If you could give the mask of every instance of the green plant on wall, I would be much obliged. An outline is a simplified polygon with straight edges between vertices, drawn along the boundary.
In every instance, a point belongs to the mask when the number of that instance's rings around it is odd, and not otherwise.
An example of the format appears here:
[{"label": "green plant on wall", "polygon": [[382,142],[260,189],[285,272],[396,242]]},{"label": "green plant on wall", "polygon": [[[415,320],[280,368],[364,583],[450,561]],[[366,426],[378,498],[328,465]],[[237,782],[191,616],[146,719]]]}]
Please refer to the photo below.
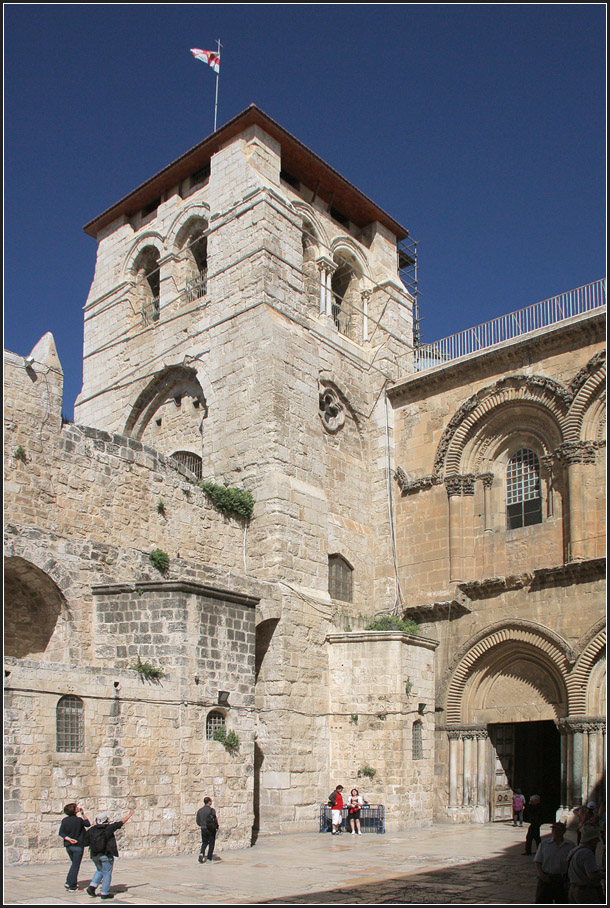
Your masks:
[{"label": "green plant on wall", "polygon": [[374,620],[367,625],[366,630],[383,631],[399,631],[403,633],[414,634],[418,634],[419,630],[418,625],[411,619],[400,619],[398,616],[386,615]]},{"label": "green plant on wall", "polygon": [[160,499],[157,504],[156,509],[159,515],[161,516],[165,516],[166,514],[166,510],[164,502]]},{"label": "green plant on wall", "polygon": [[239,739],[236,733],[232,730],[227,731],[224,726],[216,728],[213,735],[214,740],[218,741],[223,744],[226,750],[231,753],[235,753],[239,748]]},{"label": "green plant on wall", "polygon": [[169,557],[167,553],[159,549],[156,549],[150,552],[149,559],[154,567],[162,574],[166,574],[169,568]]},{"label": "green plant on wall", "polygon": [[254,498],[247,490],[230,487],[209,482],[198,483],[216,510],[225,515],[247,520],[251,518],[254,506]]},{"label": "green plant on wall", "polygon": [[368,765],[363,766],[358,772],[358,776],[367,778],[373,780],[377,773],[377,771],[373,768]]},{"label": "green plant on wall", "polygon": [[138,672],[143,679],[155,681],[159,681],[164,675],[164,669],[160,666],[155,666],[151,663],[147,661],[141,661],[139,654],[136,661],[130,668],[130,669]]},{"label": "green plant on wall", "polygon": [[359,718],[358,714],[351,714],[350,718],[350,722],[357,725]]},{"label": "green plant on wall", "polygon": [[22,445],[18,445],[14,451],[13,456],[15,460],[25,463],[27,462],[26,450]]}]

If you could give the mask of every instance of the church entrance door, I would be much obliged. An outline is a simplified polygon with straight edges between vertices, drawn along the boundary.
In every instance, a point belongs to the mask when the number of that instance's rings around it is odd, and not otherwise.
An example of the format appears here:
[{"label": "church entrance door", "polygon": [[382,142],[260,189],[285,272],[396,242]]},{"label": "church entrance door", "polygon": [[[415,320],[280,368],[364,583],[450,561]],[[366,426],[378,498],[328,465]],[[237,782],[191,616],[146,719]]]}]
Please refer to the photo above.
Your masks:
[{"label": "church entrance door", "polygon": [[561,762],[560,735],[553,721],[489,724],[489,734],[492,745],[494,765],[492,773],[491,814],[492,821],[512,820],[512,797],[517,787],[528,800],[535,793],[541,797],[545,822],[552,822],[555,818],[557,809],[561,804]]}]

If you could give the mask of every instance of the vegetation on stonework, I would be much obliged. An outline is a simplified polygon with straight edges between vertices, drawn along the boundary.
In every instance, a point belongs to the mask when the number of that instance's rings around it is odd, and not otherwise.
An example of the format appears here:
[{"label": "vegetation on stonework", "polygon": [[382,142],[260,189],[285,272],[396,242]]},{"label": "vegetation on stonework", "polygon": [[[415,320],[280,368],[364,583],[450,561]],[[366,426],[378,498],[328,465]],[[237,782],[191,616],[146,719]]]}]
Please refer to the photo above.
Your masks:
[{"label": "vegetation on stonework", "polygon": [[141,676],[147,680],[159,681],[164,676],[164,669],[160,666],[156,666],[147,661],[142,661],[138,655],[136,662],[129,668],[138,672]]},{"label": "vegetation on stonework", "polygon": [[149,555],[149,559],[155,568],[162,574],[166,574],[169,568],[169,557],[167,553],[159,549],[152,550]]},{"label": "vegetation on stonework", "polygon": [[14,459],[26,463],[27,461],[26,450],[22,445],[18,445],[14,451],[13,454]]},{"label": "vegetation on stonework", "polygon": [[358,777],[365,777],[371,780],[376,776],[377,772],[376,770],[368,765],[363,766],[358,772]]},{"label": "vegetation on stonework", "polygon": [[383,631],[399,631],[403,633],[414,634],[418,634],[419,630],[418,625],[411,619],[400,619],[398,616],[386,615],[372,621],[366,626],[366,630]]},{"label": "vegetation on stonework", "polygon": [[207,481],[198,483],[216,510],[227,516],[233,516],[245,520],[250,520],[254,507],[254,499],[250,492],[243,489],[233,488]]},{"label": "vegetation on stonework", "polygon": [[238,750],[240,743],[239,739],[236,733],[232,730],[227,731],[224,726],[216,728],[213,735],[214,740],[218,741],[223,744],[226,750],[231,753],[234,753]]},{"label": "vegetation on stonework", "polygon": [[166,515],[166,510],[164,502],[161,500],[159,500],[156,507],[157,511],[161,517]]}]

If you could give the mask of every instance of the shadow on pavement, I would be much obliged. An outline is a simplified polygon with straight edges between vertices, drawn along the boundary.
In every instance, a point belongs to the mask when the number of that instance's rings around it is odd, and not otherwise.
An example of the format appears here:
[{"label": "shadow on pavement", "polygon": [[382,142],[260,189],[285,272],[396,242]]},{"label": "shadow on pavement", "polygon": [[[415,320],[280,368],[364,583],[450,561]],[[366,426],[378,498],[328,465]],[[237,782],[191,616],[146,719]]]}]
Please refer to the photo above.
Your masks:
[{"label": "shadow on pavement", "polygon": [[[533,857],[523,855],[523,843],[509,847],[496,855],[479,860],[460,860],[455,865],[414,872],[363,885],[332,890],[312,892],[265,902],[251,900],[250,904],[358,904],[534,904],[536,884],[536,873],[533,863]],[[437,863],[440,859],[430,854],[430,863]]]}]

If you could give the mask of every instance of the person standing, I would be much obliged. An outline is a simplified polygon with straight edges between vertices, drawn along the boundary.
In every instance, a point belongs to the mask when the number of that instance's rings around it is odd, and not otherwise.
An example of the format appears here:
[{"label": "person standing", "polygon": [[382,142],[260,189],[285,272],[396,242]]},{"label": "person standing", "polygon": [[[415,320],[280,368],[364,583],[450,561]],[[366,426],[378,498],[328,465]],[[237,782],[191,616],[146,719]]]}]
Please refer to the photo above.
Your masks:
[{"label": "person standing", "polygon": [[358,790],[355,788],[351,790],[350,797],[347,806],[352,835],[356,834],[361,835],[360,816],[360,811],[365,802],[359,794]]},{"label": "person standing", "polygon": [[332,834],[335,835],[341,834],[341,828],[343,817],[342,811],[343,809],[343,799],[342,795],[343,787],[342,785],[337,785],[334,791],[330,794],[328,803],[331,808],[331,812]]},{"label": "person standing", "polygon": [[532,843],[535,842],[538,849],[541,840],[540,829],[543,820],[541,798],[537,795],[532,795],[529,801],[527,817],[530,824],[526,835],[525,850],[523,854],[528,855],[532,855]]},{"label": "person standing", "polygon": [[573,849],[573,843],[564,839],[566,824],[562,822],[556,822],[551,825],[552,837],[543,840],[537,850],[534,860],[538,879],[535,900],[536,904],[567,904],[568,895],[565,880],[568,863],[568,858]]},{"label": "person standing", "polygon": [[110,823],[107,813],[101,813],[96,816],[94,826],[90,827],[88,837],[91,858],[96,868],[90,886],[85,890],[90,897],[96,897],[96,888],[101,883],[100,899],[111,899],[115,896],[109,892],[113,869],[114,859],[118,857],[118,849],[114,833],[119,829],[133,816],[134,812],[131,808],[122,820]]},{"label": "person standing", "polygon": [[573,848],[568,858],[568,892],[569,902],[575,904],[602,904],[606,902],[601,882],[604,874],[598,869],[595,854],[596,848],[600,838],[599,830],[592,826],[583,826],[580,844]]},{"label": "person standing", "polygon": [[573,812],[578,821],[577,836],[577,843],[580,843],[583,829],[587,826],[599,827],[599,823],[595,801],[589,801],[586,805],[575,808]]},{"label": "person standing", "polygon": [[61,822],[58,834],[62,837],[66,851],[71,862],[65,884],[65,889],[72,892],[78,891],[78,875],[85,847],[85,830],[91,825],[82,808],[78,807],[77,803],[73,802],[65,805],[63,809],[65,816]]},{"label": "person standing", "polygon": [[215,844],[216,834],[219,828],[218,818],[215,810],[212,806],[212,799],[209,797],[204,797],[204,804],[198,811],[196,817],[196,821],[201,830],[201,836],[202,842],[201,849],[198,859],[199,863],[212,862]]},{"label": "person standing", "polygon": [[523,826],[523,814],[525,805],[525,801],[519,789],[515,789],[512,803],[513,819],[513,826]]}]

